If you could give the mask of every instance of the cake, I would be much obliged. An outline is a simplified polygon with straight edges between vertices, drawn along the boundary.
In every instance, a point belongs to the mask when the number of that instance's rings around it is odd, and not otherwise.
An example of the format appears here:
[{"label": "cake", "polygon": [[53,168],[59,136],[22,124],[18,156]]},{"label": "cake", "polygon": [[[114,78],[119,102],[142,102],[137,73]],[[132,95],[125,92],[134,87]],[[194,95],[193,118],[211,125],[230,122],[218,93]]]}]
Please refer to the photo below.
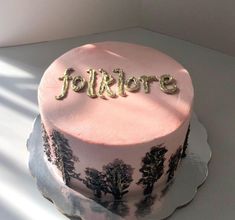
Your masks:
[{"label": "cake", "polygon": [[53,173],[70,188],[82,193],[88,197],[100,200],[118,200],[127,199],[133,195],[149,195],[168,186],[177,175],[176,171],[182,158],[186,155],[187,141],[189,133],[189,127],[193,101],[193,88],[190,76],[186,69],[173,59],[165,54],[149,47],[121,42],[100,42],[81,46],[69,51],[54,61],[45,72],[41,80],[38,91],[38,98],[42,127],[43,146],[47,163]]}]

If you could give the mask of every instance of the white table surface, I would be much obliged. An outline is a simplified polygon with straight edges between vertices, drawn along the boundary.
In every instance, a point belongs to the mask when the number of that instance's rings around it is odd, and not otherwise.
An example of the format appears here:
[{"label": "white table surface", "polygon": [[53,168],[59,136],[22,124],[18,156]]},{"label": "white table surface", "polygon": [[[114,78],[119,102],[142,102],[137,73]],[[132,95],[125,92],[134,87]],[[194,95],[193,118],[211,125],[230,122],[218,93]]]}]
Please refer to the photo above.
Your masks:
[{"label": "white table surface", "polygon": [[37,93],[37,87],[44,71],[53,60],[71,48],[87,43],[108,40],[124,41],[142,44],[156,48],[168,54],[183,64],[185,68],[189,70],[192,78],[195,90],[195,101],[194,110],[208,131],[210,145],[213,153],[209,168],[209,175],[207,180],[200,189],[195,198],[189,205],[176,211],[169,219],[174,220],[188,219],[193,220],[203,219],[208,220],[226,220],[235,219],[235,57],[231,57],[221,53],[170,37],[138,28],[129,29],[69,39],[30,45],[20,46],[9,48],[0,48],[0,220],[40,220],[44,219],[57,220],[66,220],[67,218],[60,214],[50,202],[43,198],[37,188],[34,180],[28,172],[28,154],[25,143],[30,132],[34,118],[38,114]]}]

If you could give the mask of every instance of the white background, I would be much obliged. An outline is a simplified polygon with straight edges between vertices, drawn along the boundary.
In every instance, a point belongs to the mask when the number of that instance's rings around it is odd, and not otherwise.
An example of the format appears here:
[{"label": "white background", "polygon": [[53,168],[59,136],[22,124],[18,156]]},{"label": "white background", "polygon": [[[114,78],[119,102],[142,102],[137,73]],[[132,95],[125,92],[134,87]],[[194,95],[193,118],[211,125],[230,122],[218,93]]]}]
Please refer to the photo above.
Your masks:
[{"label": "white background", "polygon": [[30,43],[70,37],[79,36],[137,26],[179,38],[235,56],[235,0],[229,0],[218,1],[212,0],[113,0],[14,0],[0,0],[0,46]]}]

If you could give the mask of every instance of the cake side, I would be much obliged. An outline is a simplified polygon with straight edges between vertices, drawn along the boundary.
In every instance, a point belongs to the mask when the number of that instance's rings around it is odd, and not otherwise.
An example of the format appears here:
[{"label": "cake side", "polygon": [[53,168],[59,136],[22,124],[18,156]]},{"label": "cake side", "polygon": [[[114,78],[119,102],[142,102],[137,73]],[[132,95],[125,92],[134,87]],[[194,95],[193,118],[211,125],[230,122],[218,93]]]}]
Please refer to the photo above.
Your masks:
[{"label": "cake side", "polygon": [[[89,143],[85,143],[80,140],[62,132],[51,128],[47,129],[50,137],[51,154],[47,159],[53,166],[54,172],[61,176],[61,179],[70,187],[83,193],[92,198],[96,197],[100,198],[108,196],[113,199],[121,199],[125,196],[130,196],[136,193],[141,193],[145,195],[151,194],[154,190],[163,190],[167,185],[174,178],[176,170],[181,159],[185,142],[187,130],[189,125],[189,120],[176,131],[167,136],[158,139],[152,142],[139,144],[135,146],[125,147],[120,146],[94,145]],[[123,186],[118,186],[117,181],[123,181]],[[117,175],[120,180],[114,180]],[[127,193],[122,195],[123,191]],[[115,193],[115,190],[120,191]]]}]

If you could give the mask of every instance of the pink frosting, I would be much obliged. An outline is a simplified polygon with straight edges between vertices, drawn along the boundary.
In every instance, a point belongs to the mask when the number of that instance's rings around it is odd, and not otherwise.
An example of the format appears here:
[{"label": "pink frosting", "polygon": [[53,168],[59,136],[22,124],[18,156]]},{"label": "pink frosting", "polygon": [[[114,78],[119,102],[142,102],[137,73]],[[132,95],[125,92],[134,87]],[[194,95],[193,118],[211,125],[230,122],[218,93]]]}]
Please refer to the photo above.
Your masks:
[{"label": "pink frosting", "polygon": [[[40,111],[44,118],[63,132],[87,142],[96,144],[128,146],[151,141],[167,135],[178,129],[189,117],[191,110],[193,98],[193,86],[188,72],[177,62],[168,56],[158,51],[151,48],[132,44],[117,42],[103,42],[101,43],[88,44],[71,50],[60,57],[52,63],[46,71],[41,81],[39,89],[39,101]],[[165,74],[170,74],[176,79],[179,90],[177,94],[170,95],[165,93],[160,90],[159,82],[153,82],[150,86],[150,93],[145,94],[141,84],[141,90],[135,93],[126,91],[127,97],[110,98],[105,94],[107,99],[97,98],[91,98],[87,96],[86,91],[82,92],[75,92],[70,88],[67,96],[64,100],[56,101],[55,96],[60,94],[62,82],[57,79],[62,76],[65,69],[72,67],[75,71],[71,76],[81,75],[88,81],[87,69],[92,68],[97,70],[103,68],[109,73],[117,79],[118,75],[112,72],[114,68],[120,68],[124,70],[126,78],[134,76],[138,77],[142,75],[154,75],[159,76]],[[117,82],[111,87],[113,91],[117,91]],[[98,85],[96,89],[98,92]]]},{"label": "pink frosting", "polygon": [[[193,86],[188,72],[177,62],[168,56],[154,49],[138,45],[118,42],[103,42],[81,46],[70,51],[60,57],[52,63],[46,71],[40,83],[38,97],[41,117],[46,129],[49,134],[55,129],[62,133],[68,141],[74,156],[80,159],[74,163],[75,171],[79,173],[83,179],[86,175],[84,172],[87,167],[94,168],[101,171],[104,165],[113,161],[117,158],[122,160],[127,164],[134,168],[133,177],[133,181],[128,190],[133,193],[137,191],[143,190],[141,186],[136,184],[142,175],[140,171],[142,160],[146,153],[150,151],[153,146],[161,146],[167,149],[165,156],[164,167],[164,173],[155,185],[156,190],[166,186],[170,158],[175,154],[178,149],[182,149],[188,127],[192,109],[193,95]],[[142,85],[140,91],[134,93],[126,91],[127,97],[118,96],[115,98],[110,98],[105,93],[106,99],[98,98],[91,98],[87,96],[86,91],[80,92],[75,92],[70,88],[67,97],[59,101],[54,98],[61,93],[62,82],[57,79],[63,75],[66,69],[72,67],[75,71],[72,76],[82,75],[88,81],[87,69],[92,68],[98,71],[101,67],[117,79],[118,75],[112,72],[114,68],[120,68],[124,70],[126,78],[134,76],[138,77],[142,75],[155,75],[159,77],[164,74],[170,74],[175,78],[179,91],[171,95],[165,93],[160,90],[159,82],[153,82],[150,86],[150,93],[145,93]],[[74,189],[91,194],[91,190],[87,189],[82,182],[76,179],[72,179],[70,186]],[[53,161],[56,159],[54,153],[54,147],[51,143],[51,156]],[[54,171],[61,177],[62,173],[53,165]],[[110,87],[117,93],[117,83]],[[96,91],[98,91],[98,83]]]}]

